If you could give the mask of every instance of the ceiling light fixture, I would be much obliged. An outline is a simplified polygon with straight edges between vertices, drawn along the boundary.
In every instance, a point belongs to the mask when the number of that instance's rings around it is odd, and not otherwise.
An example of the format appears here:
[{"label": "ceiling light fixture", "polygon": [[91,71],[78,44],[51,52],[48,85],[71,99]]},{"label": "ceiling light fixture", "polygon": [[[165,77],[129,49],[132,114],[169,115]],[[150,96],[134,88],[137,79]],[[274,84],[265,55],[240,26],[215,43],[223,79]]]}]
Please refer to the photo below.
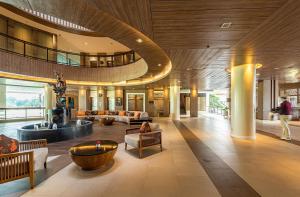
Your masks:
[{"label": "ceiling light fixture", "polygon": [[156,66],[161,67],[161,64],[160,63]]},{"label": "ceiling light fixture", "polygon": [[276,67],[273,69],[277,70],[280,68]]},{"label": "ceiling light fixture", "polygon": [[192,69],[190,68],[185,69],[188,71]]},{"label": "ceiling light fixture", "polygon": [[231,27],[232,23],[233,22],[224,22],[226,23],[222,23],[220,26],[221,29],[229,29]]},{"label": "ceiling light fixture", "polygon": [[254,65],[256,66],[256,70],[257,69],[261,68],[263,65],[259,63]]},{"label": "ceiling light fixture", "polygon": [[141,43],[144,41],[140,38],[139,38],[135,40],[137,41],[135,42]]}]

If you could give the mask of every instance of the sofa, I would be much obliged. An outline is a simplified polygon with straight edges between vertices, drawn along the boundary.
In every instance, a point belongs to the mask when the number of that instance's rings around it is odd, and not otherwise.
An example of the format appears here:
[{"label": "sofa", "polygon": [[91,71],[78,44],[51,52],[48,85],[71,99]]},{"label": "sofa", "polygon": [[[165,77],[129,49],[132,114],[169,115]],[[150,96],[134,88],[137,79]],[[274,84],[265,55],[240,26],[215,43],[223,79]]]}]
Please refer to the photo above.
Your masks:
[{"label": "sofa", "polygon": [[[34,172],[47,167],[47,162],[46,164],[48,154],[47,141],[42,139],[43,140],[35,140],[29,141],[17,142],[18,146],[17,151],[9,153],[5,153],[1,152],[0,155],[0,184],[15,180],[24,178],[29,176],[31,188],[35,187],[34,186]],[[0,140],[4,140],[17,141],[7,137],[1,134]],[[3,150],[3,146],[1,149]]]},{"label": "sofa", "polygon": [[99,120],[100,118],[111,117],[115,119],[115,121],[121,122],[125,123],[129,125],[139,125],[143,123],[144,121],[151,122],[152,122],[152,118],[150,118],[147,112],[135,111],[111,111],[105,110],[107,111],[78,111],[76,114],[76,118],[78,119],[95,118],[95,120]]}]

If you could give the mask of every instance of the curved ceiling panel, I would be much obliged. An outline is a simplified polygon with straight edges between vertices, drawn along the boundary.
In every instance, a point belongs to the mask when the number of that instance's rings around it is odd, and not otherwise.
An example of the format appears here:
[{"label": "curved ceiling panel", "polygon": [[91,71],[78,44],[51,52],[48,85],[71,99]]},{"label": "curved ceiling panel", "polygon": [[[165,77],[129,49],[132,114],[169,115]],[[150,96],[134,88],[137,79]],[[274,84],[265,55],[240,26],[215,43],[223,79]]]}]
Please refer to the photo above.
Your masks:
[{"label": "curved ceiling panel", "polygon": [[[93,3],[89,1],[76,0],[72,1],[66,0],[55,0],[47,1],[37,0],[31,1],[1,0],[0,1],[17,7],[21,7],[38,11],[42,13],[48,14],[87,28],[92,30],[92,33],[86,32],[80,32],[83,34],[88,35],[109,37],[127,46],[138,53],[146,62],[148,66],[148,70],[146,74],[134,81],[142,81],[145,83],[156,81],[165,77],[171,72],[172,65],[168,56],[160,47],[149,38],[142,33],[132,27],[101,10]],[[31,17],[11,6],[4,6],[7,8],[24,16]],[[30,19],[41,22],[41,19],[32,16]],[[141,39],[142,43],[136,41],[137,39]]]}]

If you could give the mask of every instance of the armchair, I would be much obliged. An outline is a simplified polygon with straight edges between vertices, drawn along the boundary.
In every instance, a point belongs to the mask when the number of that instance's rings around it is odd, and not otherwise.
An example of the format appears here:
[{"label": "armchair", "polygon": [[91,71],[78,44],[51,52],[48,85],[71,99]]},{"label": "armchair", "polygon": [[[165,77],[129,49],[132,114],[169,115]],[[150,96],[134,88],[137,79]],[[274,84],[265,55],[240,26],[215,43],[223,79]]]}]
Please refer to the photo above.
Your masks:
[{"label": "armchair", "polygon": [[147,147],[155,145],[160,145],[160,149],[162,152],[162,143],[161,130],[155,130],[150,132],[144,133],[140,133],[140,128],[132,128],[130,129],[126,129],[125,142],[125,150],[127,150],[127,145],[129,145],[133,147],[138,149],[139,153],[139,157],[142,158],[142,150]]},{"label": "armchair", "polygon": [[[19,150],[20,152],[5,154],[0,155],[0,184],[19,179],[27,177],[31,178],[30,179],[30,184],[32,189],[34,186],[34,172],[36,163],[38,163],[35,158],[44,155],[44,157],[47,157],[48,149],[47,149],[46,153],[38,152],[35,150],[42,148],[47,148],[47,140],[34,140],[30,141],[19,142]],[[46,158],[42,158],[43,164],[46,169]]]}]

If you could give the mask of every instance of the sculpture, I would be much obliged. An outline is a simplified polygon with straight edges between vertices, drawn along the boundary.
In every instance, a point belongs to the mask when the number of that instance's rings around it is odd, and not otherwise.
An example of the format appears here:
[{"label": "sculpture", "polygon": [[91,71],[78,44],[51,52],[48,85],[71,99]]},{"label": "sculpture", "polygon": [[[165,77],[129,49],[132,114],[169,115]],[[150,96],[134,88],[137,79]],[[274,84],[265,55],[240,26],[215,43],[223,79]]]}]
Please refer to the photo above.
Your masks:
[{"label": "sculpture", "polygon": [[52,116],[53,114],[52,121],[59,127],[61,127],[66,124],[67,119],[66,117],[66,113],[65,104],[63,103],[63,99],[62,99],[65,94],[66,90],[66,83],[64,79],[63,81],[63,74],[61,74],[57,72],[55,72],[57,82],[56,84],[52,84],[53,86],[53,91],[55,92],[56,96],[56,109],[52,110]]},{"label": "sculpture", "polygon": [[57,72],[55,72],[56,77],[57,79],[57,83],[55,84],[53,84],[53,91],[55,92],[56,96],[56,103],[57,107],[62,107],[63,105],[61,98],[64,96],[66,89],[66,83],[64,79],[63,81],[63,74],[61,74]]}]

